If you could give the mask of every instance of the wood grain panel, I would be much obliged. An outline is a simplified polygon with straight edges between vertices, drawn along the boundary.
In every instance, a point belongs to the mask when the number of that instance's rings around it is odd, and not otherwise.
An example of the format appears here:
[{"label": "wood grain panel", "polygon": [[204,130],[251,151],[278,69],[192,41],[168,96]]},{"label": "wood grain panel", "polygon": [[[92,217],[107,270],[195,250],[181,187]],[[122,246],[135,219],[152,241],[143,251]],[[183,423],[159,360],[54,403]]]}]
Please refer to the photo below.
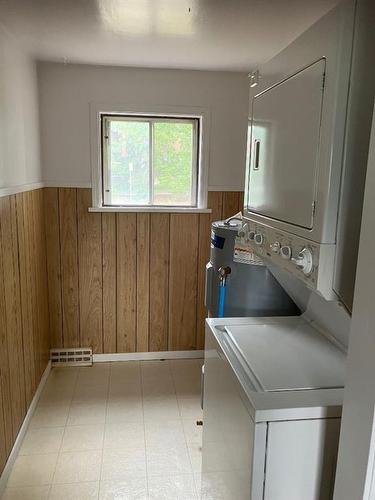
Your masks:
[{"label": "wood grain panel", "polygon": [[38,343],[37,359],[38,365],[37,379],[35,383],[38,383],[44,371],[46,364],[49,359],[50,340],[49,323],[48,298],[47,262],[46,261],[46,242],[44,216],[44,208],[43,191],[40,189],[32,192],[32,202],[34,214],[34,231],[33,229],[34,245],[35,273],[34,279],[36,286],[36,304]]},{"label": "wood grain panel", "polygon": [[37,223],[36,232],[38,237],[37,242],[38,272],[38,276],[40,285],[40,293],[38,296],[38,300],[40,304],[41,324],[41,347],[42,349],[40,359],[41,359],[40,376],[42,376],[49,358],[49,352],[51,344],[50,334],[49,315],[48,288],[47,263],[46,248],[46,239],[44,213],[44,198],[43,189],[36,190],[37,202]]},{"label": "wood grain panel", "polygon": [[7,339],[7,330],[4,326],[6,323],[6,308],[5,301],[4,278],[3,259],[1,259],[0,264],[0,322],[1,326],[0,331],[0,378],[2,399],[4,430],[5,439],[4,443],[7,456],[10,451],[13,441],[12,403],[11,397],[10,374]]},{"label": "wood grain panel", "polygon": [[37,276],[36,258],[35,211],[35,192],[30,191],[25,193],[24,194],[24,220],[28,222],[25,225],[26,240],[25,251],[27,255],[29,279],[28,286],[28,291],[31,310],[31,323],[32,330],[31,335],[33,359],[34,380],[33,381],[33,392],[36,390],[38,377],[40,372],[40,338],[38,301],[37,303],[38,292],[36,276]]},{"label": "wood grain panel", "polygon": [[155,213],[151,214],[150,233],[151,248],[150,269],[150,331],[149,348],[151,352],[168,350],[168,319],[169,283],[169,230],[170,218],[169,214]]},{"label": "wood grain panel", "polygon": [[79,332],[79,298],[78,265],[77,208],[77,196],[76,189],[70,188],[59,188],[60,235],[61,248],[62,300],[63,334],[64,347],[76,347],[81,346]]},{"label": "wood grain panel", "polygon": [[[62,296],[61,311],[68,311],[69,326],[73,325],[67,338],[63,326],[64,346],[94,344],[94,350],[108,352],[158,351],[170,349],[187,349],[202,348],[204,343],[204,322],[206,311],[204,306],[205,266],[209,258],[210,223],[238,212],[241,207],[242,193],[208,192],[208,205],[213,214],[117,213],[94,214],[87,211],[91,198],[90,191],[81,189],[59,189],[46,192],[46,203],[51,213],[46,219],[47,224],[58,226],[47,230],[48,259],[53,260],[48,265],[49,273],[55,276],[49,282],[52,309],[50,318],[58,318],[58,296]],[[57,272],[59,247],[52,235],[57,233],[60,237],[62,278],[59,283]],[[80,324],[81,338],[76,333]],[[53,200],[53,196],[61,197],[59,201]]]},{"label": "wood grain panel", "polygon": [[38,236],[36,232],[38,228],[36,191],[31,191],[26,193],[30,224],[27,228],[28,230],[30,261],[31,285],[31,294],[33,318],[34,359],[35,373],[35,382],[34,391],[36,388],[38,379],[41,373],[41,369],[42,359],[41,361],[42,343],[41,321],[40,312],[40,302],[38,299],[40,293],[38,267]]},{"label": "wood grain panel", "polygon": [[3,467],[14,443],[18,432],[46,364],[49,357],[49,329],[45,232],[44,221],[43,190],[36,190],[0,198],[0,472]]},{"label": "wood grain panel", "polygon": [[78,236],[79,281],[80,341],[82,346],[91,346],[94,353],[103,353],[102,319],[102,238],[101,213],[89,213],[88,209],[91,205],[91,189],[78,189],[77,194]]},{"label": "wood grain panel", "polygon": [[239,192],[238,195],[238,212],[243,211],[244,207],[244,192]]},{"label": "wood grain panel", "polygon": [[223,202],[222,215],[222,219],[225,219],[234,215],[239,212],[239,192],[229,192],[229,191],[223,193]]},{"label": "wood grain panel", "polygon": [[[23,312],[21,302],[20,264],[19,245],[17,225],[17,213],[16,196],[14,195],[10,197],[10,225],[12,245],[12,265],[14,284],[13,288],[14,292],[12,307],[13,322],[15,330],[12,341],[17,345],[17,362],[19,375],[14,378],[20,385],[20,405],[22,414],[26,411],[25,375],[24,360],[23,330],[22,321]],[[49,349],[49,337],[48,339],[48,351]],[[44,240],[44,249],[46,249],[45,242]],[[46,305],[48,308],[48,303]]]},{"label": "wood grain panel", "polygon": [[6,440],[5,434],[4,417],[3,399],[2,390],[2,385],[0,382],[0,474],[3,469],[5,465],[7,459]]},{"label": "wood grain panel", "polygon": [[48,250],[47,266],[48,280],[49,308],[49,315],[51,342],[54,347],[63,347],[62,316],[61,285],[60,238],[59,223],[60,225],[58,188],[46,188],[44,191],[44,212],[45,220],[46,242]]},{"label": "wood grain panel", "polygon": [[117,216],[117,304],[117,344],[118,352],[135,352],[136,348],[136,259],[137,254],[136,249],[136,214],[130,213],[119,213]]},{"label": "wood grain panel", "polygon": [[196,337],[196,341],[197,349],[204,349],[205,325],[205,319],[207,316],[207,310],[204,304],[205,298],[205,288],[206,264],[208,263],[210,256],[210,243],[211,221],[211,214],[199,214],[198,254],[197,287],[197,314]]},{"label": "wood grain panel", "polygon": [[136,259],[137,273],[137,293],[136,316],[136,350],[139,352],[147,352],[149,349],[149,309],[150,303],[149,299],[150,285],[150,214],[146,213],[139,213],[137,216],[137,255]]},{"label": "wood grain panel", "polygon": [[116,273],[117,265],[116,238],[116,214],[112,213],[102,213],[102,244],[103,266],[103,353],[112,353],[117,352],[117,325],[116,308],[117,302],[116,298],[117,284],[117,277]]},{"label": "wood grain panel", "polygon": [[19,276],[18,263],[18,249],[15,204],[15,196],[0,198],[1,243],[1,251],[3,262],[3,287],[5,303],[5,322],[3,323],[4,331],[6,331],[9,369],[9,375],[11,399],[11,408],[14,440],[22,423],[23,417],[25,413],[25,388],[23,358],[22,329],[21,317],[20,313],[21,309]]},{"label": "wood grain panel", "polygon": [[172,350],[187,350],[196,348],[196,335],[197,279],[198,251],[198,239],[199,217],[197,214],[171,214],[170,219],[170,262],[169,285],[169,348]]},{"label": "wood grain panel", "polygon": [[208,192],[207,206],[212,210],[211,215],[211,221],[217,221],[222,219],[223,205],[223,192],[213,191]]},{"label": "wood grain panel", "polygon": [[40,238],[41,236],[40,245],[40,253],[41,263],[40,274],[42,289],[42,295],[41,299],[43,304],[43,333],[42,374],[44,373],[45,367],[50,359],[51,339],[50,331],[49,310],[48,281],[47,258],[46,235],[45,231],[44,206],[44,195],[43,190],[38,190],[39,198],[39,212],[40,214],[39,221],[41,229]]},{"label": "wood grain panel", "polygon": [[20,279],[21,299],[22,325],[24,361],[26,402],[28,406],[32,399],[36,385],[36,375],[34,355],[34,341],[33,306],[31,298],[32,292],[32,288],[30,283],[32,279],[31,268],[31,258],[29,234],[27,229],[31,222],[29,216],[30,214],[27,193],[18,193],[16,197],[17,223],[19,250],[19,259]]}]

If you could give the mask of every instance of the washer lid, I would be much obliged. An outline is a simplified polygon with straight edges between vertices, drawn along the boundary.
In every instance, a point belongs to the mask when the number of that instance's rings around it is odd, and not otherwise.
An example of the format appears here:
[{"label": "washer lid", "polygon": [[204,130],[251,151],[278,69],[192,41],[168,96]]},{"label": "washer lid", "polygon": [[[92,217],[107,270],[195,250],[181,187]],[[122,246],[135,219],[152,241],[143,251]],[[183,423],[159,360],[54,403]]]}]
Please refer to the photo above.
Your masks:
[{"label": "washer lid", "polygon": [[261,389],[266,392],[277,391],[306,390],[336,388],[343,388],[345,381],[345,371],[346,355],[317,330],[301,318],[297,320],[283,320],[279,322],[258,325],[253,324],[225,327],[231,341],[240,352],[242,360],[256,379]]}]

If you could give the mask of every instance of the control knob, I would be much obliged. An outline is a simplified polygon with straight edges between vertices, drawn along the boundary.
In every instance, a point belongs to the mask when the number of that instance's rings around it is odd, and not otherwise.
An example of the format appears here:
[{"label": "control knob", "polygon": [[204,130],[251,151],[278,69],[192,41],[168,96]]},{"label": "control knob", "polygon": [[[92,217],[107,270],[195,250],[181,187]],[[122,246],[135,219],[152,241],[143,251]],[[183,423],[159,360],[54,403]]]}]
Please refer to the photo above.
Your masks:
[{"label": "control knob", "polygon": [[313,256],[311,250],[305,247],[298,253],[297,257],[292,259],[292,260],[296,265],[305,275],[309,275],[311,272],[313,268]]},{"label": "control knob", "polygon": [[280,254],[283,259],[290,260],[292,253],[291,247],[289,246],[282,246],[280,249]]},{"label": "control knob", "polygon": [[245,238],[248,232],[248,224],[244,223],[246,224],[243,224],[241,228],[240,228],[238,232],[238,236],[241,238]]},{"label": "control knob", "polygon": [[254,230],[250,230],[248,234],[248,239],[250,240],[254,240],[255,236],[255,232]]},{"label": "control knob", "polygon": [[256,233],[254,237],[254,240],[257,245],[262,245],[263,241],[263,235],[260,233]]},{"label": "control knob", "polygon": [[276,241],[270,245],[270,248],[273,253],[278,254],[280,253],[281,246],[280,242]]}]

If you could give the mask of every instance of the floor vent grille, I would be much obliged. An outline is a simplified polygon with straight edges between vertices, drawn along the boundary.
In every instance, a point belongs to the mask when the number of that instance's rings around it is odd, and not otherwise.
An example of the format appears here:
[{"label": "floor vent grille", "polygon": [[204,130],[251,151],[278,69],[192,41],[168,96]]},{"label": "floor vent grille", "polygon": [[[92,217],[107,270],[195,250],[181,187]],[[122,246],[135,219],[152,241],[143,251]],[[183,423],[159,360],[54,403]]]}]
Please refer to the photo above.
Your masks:
[{"label": "floor vent grille", "polygon": [[93,362],[92,348],[69,348],[67,349],[51,349],[50,354],[52,366],[91,366]]}]

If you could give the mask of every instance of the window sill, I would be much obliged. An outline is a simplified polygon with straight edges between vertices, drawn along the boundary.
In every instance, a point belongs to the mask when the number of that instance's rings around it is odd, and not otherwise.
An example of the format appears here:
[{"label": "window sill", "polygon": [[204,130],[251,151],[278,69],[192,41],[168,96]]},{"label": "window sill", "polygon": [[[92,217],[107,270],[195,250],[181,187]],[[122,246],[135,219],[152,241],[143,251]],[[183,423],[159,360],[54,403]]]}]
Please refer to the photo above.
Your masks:
[{"label": "window sill", "polygon": [[95,213],[95,212],[124,213],[210,213],[213,211],[208,208],[195,208],[173,207],[123,207],[119,206],[119,207],[114,206],[112,207],[90,207],[87,211]]}]

